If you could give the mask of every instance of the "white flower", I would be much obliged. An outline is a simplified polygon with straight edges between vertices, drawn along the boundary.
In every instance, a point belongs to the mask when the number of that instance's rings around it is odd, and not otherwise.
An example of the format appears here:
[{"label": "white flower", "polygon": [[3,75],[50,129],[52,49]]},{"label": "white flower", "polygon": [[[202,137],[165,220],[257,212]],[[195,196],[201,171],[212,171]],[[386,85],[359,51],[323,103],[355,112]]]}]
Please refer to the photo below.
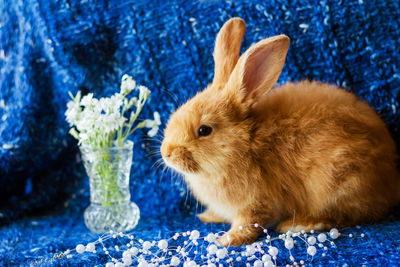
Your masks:
[{"label": "white flower", "polygon": [[123,99],[124,99],[122,95],[117,93],[112,96],[111,95],[110,102],[110,108],[111,112],[118,113],[120,112],[120,109],[123,103]]},{"label": "white flower", "polygon": [[125,73],[122,77],[121,82],[121,94],[124,95],[128,95],[136,86],[136,81],[130,76],[126,74]]},{"label": "white flower", "polygon": [[89,138],[88,134],[87,134],[83,132],[79,133],[79,143],[83,143]]},{"label": "white flower", "polygon": [[78,102],[72,101],[72,100],[67,103],[67,109],[65,113],[67,122],[71,125],[71,126],[76,124],[79,120],[81,111],[81,108]]},{"label": "white flower", "polygon": [[151,130],[147,132],[148,136],[153,137],[157,134],[159,127],[160,123],[161,125],[160,116],[158,112],[154,112],[153,117],[154,115],[154,120],[150,120],[148,119],[144,121],[144,127],[149,128],[151,128]]},{"label": "white flower", "polygon": [[147,99],[150,93],[150,91],[147,87],[140,85],[139,87],[138,85],[139,92],[140,90],[139,97],[141,99]]},{"label": "white flower", "polygon": [[159,113],[158,113],[156,110],[153,114],[155,122],[158,124],[156,125],[161,125],[161,122]]},{"label": "white flower", "polygon": [[93,93],[88,93],[90,94],[85,95],[82,99],[80,103],[83,106],[90,106],[92,105]]},{"label": "white flower", "polygon": [[127,106],[129,107],[136,106],[138,101],[139,100],[135,97],[132,97],[129,101]]}]

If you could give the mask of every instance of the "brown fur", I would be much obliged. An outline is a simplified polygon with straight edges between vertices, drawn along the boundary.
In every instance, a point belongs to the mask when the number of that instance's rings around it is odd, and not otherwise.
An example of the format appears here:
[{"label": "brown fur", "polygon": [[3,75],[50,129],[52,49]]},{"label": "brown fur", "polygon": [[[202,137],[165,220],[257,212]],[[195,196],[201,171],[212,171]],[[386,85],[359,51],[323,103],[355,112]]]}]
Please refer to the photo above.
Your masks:
[{"label": "brown fur", "polygon": [[[209,209],[198,217],[205,222],[232,222],[231,230],[219,240],[224,245],[237,245],[254,242],[262,228],[247,227],[240,231],[238,227],[256,223],[266,226],[275,225],[279,231],[326,230],[332,227],[345,227],[381,219],[400,199],[400,181],[396,166],[397,155],[394,142],[383,122],[370,106],[352,94],[334,86],[316,82],[289,83],[270,91],[276,82],[283,67],[290,39],[283,35],[265,39],[252,46],[238,59],[239,50],[245,27],[242,19],[236,18],[228,21],[218,34],[214,54],[216,77],[210,86],[183,105],[171,116],[166,129],[161,151],[166,164],[184,175],[195,197]],[[200,125],[209,125],[214,129],[209,136],[198,137],[197,131]],[[229,67],[223,67],[222,61],[230,63]],[[236,48],[227,44],[234,44]]]}]

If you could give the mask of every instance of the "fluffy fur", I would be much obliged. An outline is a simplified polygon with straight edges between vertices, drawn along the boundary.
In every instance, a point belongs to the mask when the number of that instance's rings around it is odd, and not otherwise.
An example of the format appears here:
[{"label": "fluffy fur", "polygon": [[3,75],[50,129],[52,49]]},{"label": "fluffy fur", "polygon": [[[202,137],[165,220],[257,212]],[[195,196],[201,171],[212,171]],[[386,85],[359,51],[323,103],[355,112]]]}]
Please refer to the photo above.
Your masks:
[{"label": "fluffy fur", "polygon": [[[283,35],[265,39],[252,46],[239,58],[240,45],[245,29],[245,24],[240,18],[234,18],[225,23],[217,36],[214,53],[215,71],[213,83],[178,109],[169,119],[161,149],[161,153],[166,164],[183,174],[196,198],[209,209],[198,216],[204,222],[232,222],[232,227],[219,241],[224,245],[239,245],[254,242],[257,238],[261,228],[247,227],[240,231],[239,226],[257,223],[266,226],[276,226],[278,231],[325,230],[334,227],[345,227],[381,219],[400,199],[400,181],[396,165],[397,155],[395,145],[384,123],[368,104],[360,100],[354,95],[334,86],[316,82],[289,83],[271,90],[276,82],[283,67],[290,39]],[[198,130],[201,125],[211,126],[213,130],[209,136],[198,136]]]}]

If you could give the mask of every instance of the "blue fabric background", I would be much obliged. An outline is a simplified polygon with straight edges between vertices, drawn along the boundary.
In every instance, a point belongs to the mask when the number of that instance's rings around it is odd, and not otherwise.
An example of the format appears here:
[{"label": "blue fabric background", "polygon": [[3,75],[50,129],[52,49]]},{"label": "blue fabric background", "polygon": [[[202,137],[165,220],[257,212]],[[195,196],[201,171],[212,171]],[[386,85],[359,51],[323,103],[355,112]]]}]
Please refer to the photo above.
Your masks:
[{"label": "blue fabric background", "polygon": [[[212,51],[216,34],[224,22],[234,16],[241,16],[248,24],[242,50],[248,48],[251,44],[268,36],[284,33],[292,39],[285,67],[278,83],[284,83],[291,80],[314,79],[336,84],[353,92],[370,103],[387,123],[395,140],[400,144],[400,106],[400,2],[387,0],[351,1],[323,0],[319,1],[305,0],[231,1],[108,1],[2,0],[0,4],[0,265],[25,265],[41,258],[51,258],[53,254],[73,247],[80,242],[93,240],[96,236],[89,233],[83,224],[82,213],[88,202],[88,186],[75,141],[69,136],[64,114],[69,91],[75,94],[79,89],[100,96],[112,95],[118,88],[119,81],[124,72],[132,75],[139,83],[147,86],[153,92],[141,117],[148,117],[158,109],[164,126],[171,112],[211,81],[213,68]],[[132,139],[136,142],[131,178],[132,199],[141,208],[142,218],[135,232],[137,236],[150,240],[173,236],[174,231],[198,228],[203,233],[230,227],[201,224],[192,214],[201,210],[180,179],[153,167],[154,163],[159,157],[153,153],[159,145],[158,140],[149,140],[142,131]],[[338,241],[338,249],[324,257],[316,257],[312,263],[319,265],[363,264],[398,265],[400,261],[400,224],[397,215],[383,223],[345,231],[367,233],[367,238],[358,240],[344,238]],[[66,265],[106,263],[104,258],[87,258],[83,256],[51,263]]]}]

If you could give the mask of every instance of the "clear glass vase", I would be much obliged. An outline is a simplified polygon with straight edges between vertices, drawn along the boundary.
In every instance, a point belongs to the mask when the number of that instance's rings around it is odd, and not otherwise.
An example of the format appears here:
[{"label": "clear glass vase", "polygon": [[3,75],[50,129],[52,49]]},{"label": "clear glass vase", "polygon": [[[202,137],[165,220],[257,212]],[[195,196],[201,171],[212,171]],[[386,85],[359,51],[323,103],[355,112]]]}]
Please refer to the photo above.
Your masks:
[{"label": "clear glass vase", "polygon": [[90,184],[90,204],[86,209],[84,213],[84,220],[87,227],[94,233],[104,233],[112,230],[118,232],[124,232],[133,229],[138,223],[140,216],[140,211],[136,204],[130,200],[130,196],[129,183],[133,152],[133,141],[126,141],[123,146],[119,147],[115,146],[108,148],[96,148],[86,145],[81,145],[80,149],[85,168],[89,178]]}]

